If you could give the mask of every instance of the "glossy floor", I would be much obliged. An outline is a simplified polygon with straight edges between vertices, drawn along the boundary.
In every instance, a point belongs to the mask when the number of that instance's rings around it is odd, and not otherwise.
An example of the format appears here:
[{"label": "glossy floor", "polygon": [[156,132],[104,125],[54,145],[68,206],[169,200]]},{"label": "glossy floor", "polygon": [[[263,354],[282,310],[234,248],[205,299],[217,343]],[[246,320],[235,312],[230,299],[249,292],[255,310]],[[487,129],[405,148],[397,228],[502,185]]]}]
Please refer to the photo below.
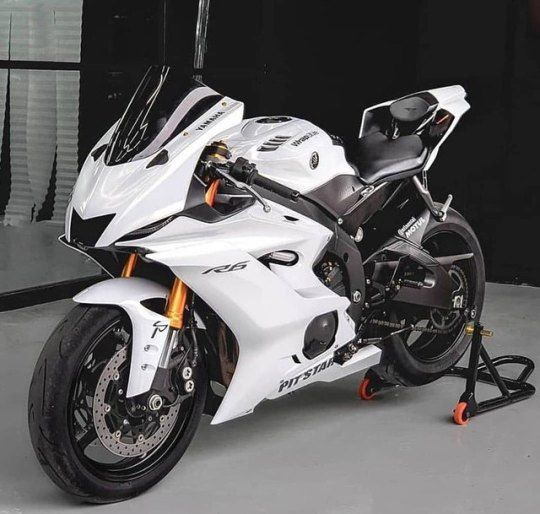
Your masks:
[{"label": "glossy floor", "polygon": [[[316,384],[282,399],[262,404],[253,415],[217,426],[210,426],[206,418],[185,457],[166,479],[147,493],[131,501],[92,509],[92,513],[180,512],[185,513],[279,513],[432,514],[481,513],[500,514],[538,512],[540,504],[540,394],[527,401],[473,419],[468,427],[455,426],[448,420],[452,408],[464,387],[463,380],[447,377],[423,388],[397,390],[383,395],[370,402],[361,402],[355,395],[359,377],[351,377],[332,384]],[[26,396],[33,365],[46,336],[71,305],[68,301],[0,314],[0,361],[3,365],[0,378],[0,513],[80,512],[81,506],[57,490],[42,472],[31,449],[26,426]],[[484,322],[497,333],[488,344],[493,354],[522,353],[540,361],[540,289],[489,284]],[[532,377],[532,383],[538,383],[538,374]]]}]

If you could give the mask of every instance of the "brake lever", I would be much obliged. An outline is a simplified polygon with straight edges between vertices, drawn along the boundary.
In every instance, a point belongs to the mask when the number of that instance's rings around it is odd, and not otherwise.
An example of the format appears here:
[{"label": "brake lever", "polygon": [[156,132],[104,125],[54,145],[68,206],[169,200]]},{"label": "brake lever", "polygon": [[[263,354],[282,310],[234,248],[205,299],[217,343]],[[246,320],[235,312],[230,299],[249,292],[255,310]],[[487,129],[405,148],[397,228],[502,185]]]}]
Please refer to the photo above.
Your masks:
[{"label": "brake lever", "polygon": [[221,166],[214,163],[206,163],[210,164],[216,173],[239,189],[246,191],[251,195],[262,205],[264,212],[269,213],[271,210],[271,208],[264,198],[257,193],[252,187],[245,183],[239,181],[235,179],[227,172],[222,169],[228,166]]}]

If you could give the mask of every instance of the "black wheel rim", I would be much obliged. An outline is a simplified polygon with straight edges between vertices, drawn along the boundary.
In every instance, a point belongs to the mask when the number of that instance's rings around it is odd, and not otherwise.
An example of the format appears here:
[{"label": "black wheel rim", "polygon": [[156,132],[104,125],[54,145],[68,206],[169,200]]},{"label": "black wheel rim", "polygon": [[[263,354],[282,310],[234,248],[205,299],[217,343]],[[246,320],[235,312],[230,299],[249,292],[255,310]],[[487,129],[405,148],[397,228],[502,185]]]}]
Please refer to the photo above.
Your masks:
[{"label": "black wheel rim", "polygon": [[[464,304],[462,308],[445,311],[438,309],[405,307],[396,311],[395,316],[401,322],[407,324],[416,324],[429,328],[444,330],[446,334],[434,334],[414,332],[401,336],[408,350],[416,359],[427,363],[439,360],[448,353],[465,337],[464,330],[465,325],[470,318],[470,313],[475,307],[477,280],[473,256],[473,258],[455,262],[449,270],[449,274],[456,284],[456,288],[464,290]],[[463,238],[454,232],[440,231],[426,238],[423,242],[423,248],[434,257],[440,257],[450,255],[472,253],[470,246]]]},{"label": "black wheel rim", "polygon": [[[104,327],[94,339],[80,362],[75,381],[72,386],[71,400],[68,415],[68,424],[73,447],[83,465],[95,475],[108,481],[126,481],[140,478],[148,473],[174,448],[185,432],[193,413],[195,403],[193,395],[187,397],[182,401],[172,429],[164,439],[154,448],[141,456],[131,457],[121,457],[112,453],[104,446],[97,433],[92,414],[94,394],[101,372],[114,355],[125,346],[129,349],[131,345],[131,325],[128,317],[119,314],[118,318]],[[111,413],[117,406],[111,404]]]}]

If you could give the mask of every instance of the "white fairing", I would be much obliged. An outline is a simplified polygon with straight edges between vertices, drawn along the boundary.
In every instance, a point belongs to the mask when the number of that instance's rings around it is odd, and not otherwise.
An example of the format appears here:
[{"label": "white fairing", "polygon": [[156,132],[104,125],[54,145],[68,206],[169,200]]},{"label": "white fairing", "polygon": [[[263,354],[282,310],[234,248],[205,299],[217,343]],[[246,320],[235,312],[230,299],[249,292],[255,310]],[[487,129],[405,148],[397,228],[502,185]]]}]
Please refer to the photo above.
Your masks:
[{"label": "white fairing", "polygon": [[[96,246],[108,246],[127,233],[182,211],[195,166],[205,145],[216,138],[219,133],[241,122],[243,113],[243,104],[225,97],[221,102],[195,121],[180,135],[163,147],[169,154],[169,161],[162,165],[146,168],[155,156],[155,153],[130,163],[107,166],[104,161],[104,154],[100,155],[96,162],[90,154],[86,159],[74,189],[66,218],[66,236],[69,237],[72,207],[84,219],[115,213],[115,217],[97,242]],[[111,137],[113,126],[94,148],[98,148]]]},{"label": "white fairing", "polygon": [[302,193],[308,192],[322,185],[338,175],[352,175],[356,173],[348,163],[342,146],[334,144],[330,136],[320,128],[305,120],[290,117],[280,116],[278,117],[262,117],[245,120],[242,124],[220,135],[220,139],[226,142],[232,152],[233,158],[243,157],[256,164],[259,173]]},{"label": "white fairing", "polygon": [[[317,223],[276,204],[268,214],[257,204],[219,223],[208,223],[181,216],[150,237],[121,243],[116,242],[127,233],[182,211],[195,166],[205,145],[214,140],[224,140],[231,148],[234,158],[242,156],[256,163],[261,173],[302,192],[312,190],[337,175],[355,173],[345,160],[343,147],[333,145],[331,138],[319,128],[304,120],[290,119],[283,123],[260,123],[258,119],[242,121],[243,104],[226,98],[165,146],[170,160],[164,165],[147,168],[155,153],[129,163],[106,166],[103,155],[87,158],[74,191],[66,222],[66,234],[69,239],[72,210],[84,219],[116,213],[95,246],[137,246],[149,251],[147,258],[168,266],[225,321],[238,339],[240,357],[233,379],[213,422],[218,423],[250,412],[263,399],[277,397],[314,380],[332,380],[370,365],[377,360],[378,348],[360,354],[346,366],[320,365],[331,360],[334,350],[354,337],[354,324],[347,315],[348,299],[337,295],[321,284],[312,271],[313,264],[332,236],[330,231]],[[154,328],[168,322],[166,318],[145,308],[140,302],[145,299],[166,296],[166,289],[141,279],[114,279],[96,285],[76,296],[75,300],[82,303],[118,305],[129,314],[133,328],[133,350],[127,396],[140,394],[150,389],[167,333]],[[337,311],[338,329],[333,347],[312,362],[302,355],[305,328],[316,315]],[[300,261],[293,267],[271,265],[270,269],[257,260],[263,254],[282,249],[296,251]],[[209,268],[243,262],[245,268],[229,273],[205,273]],[[259,149],[274,136],[282,136],[280,147],[267,152]],[[113,126],[94,147],[98,148],[111,139]],[[294,377],[309,377],[294,383]]]},{"label": "white fairing", "polygon": [[86,304],[116,305],[122,308],[129,316],[132,326],[132,356],[130,366],[130,376],[126,393],[127,398],[146,392],[150,389],[167,336],[168,318],[152,311],[143,306],[140,302],[152,298],[166,298],[168,293],[167,289],[151,281],[134,277],[129,279],[125,278],[118,278],[101,282],[86,289],[74,297],[75,302]]},{"label": "white fairing", "polygon": [[[351,302],[327,288],[314,274],[313,267],[332,237],[332,232],[320,224],[273,202],[268,213],[257,203],[217,222],[210,223],[180,215],[149,236],[129,241],[124,236],[133,231],[182,212],[193,173],[205,145],[216,140],[226,141],[232,153],[232,160],[242,156],[255,164],[261,174],[302,193],[311,191],[337,176],[356,173],[346,161],[343,146],[333,144],[332,138],[321,129],[306,121],[287,117],[242,120],[243,103],[225,98],[164,146],[170,156],[167,163],[147,168],[156,154],[146,155],[132,162],[107,167],[102,156],[87,158],[75,188],[66,219],[66,235],[69,239],[72,211],[84,219],[111,214],[116,214],[94,246],[138,247],[144,250],[145,259],[166,266],[213,309],[234,333],[239,345],[239,358],[234,375],[213,422],[218,423],[249,413],[265,398],[275,398],[315,381],[331,381],[378,363],[381,351],[375,347],[365,347],[343,365],[333,363],[334,351],[347,344],[355,336],[355,325],[346,312]],[[168,290],[147,280],[130,278],[112,280],[98,284],[77,295],[76,301],[84,303],[118,305],[128,313],[133,326],[133,351],[127,395],[132,396],[149,391],[165,342],[167,330],[155,330],[169,320],[147,309],[140,303],[147,298],[165,298]],[[338,326],[333,345],[312,361],[303,355],[304,338],[307,326],[317,315],[336,311]],[[463,87],[454,86],[430,91],[455,118],[451,131],[468,108]],[[258,259],[269,253],[284,250],[296,252],[299,261],[291,266],[265,265]],[[113,126],[94,148],[98,148],[111,139]],[[391,104],[386,102],[365,111],[360,136],[370,110]]]},{"label": "white fairing", "polygon": [[[317,223],[276,204],[272,204],[272,211],[267,213],[257,204],[216,226],[188,218],[179,218],[151,237],[139,240],[135,244],[150,251],[148,258],[166,265],[208,304],[225,322],[236,336],[239,346],[239,359],[231,384],[212,423],[219,423],[251,412],[258,403],[266,398],[275,398],[315,381],[331,381],[378,363],[381,351],[375,347],[363,350],[343,366],[333,363],[333,352],[354,338],[354,325],[346,312],[350,300],[332,292],[319,281],[312,271],[313,263],[331,237],[331,232]],[[150,389],[167,332],[156,330],[156,323],[160,326],[168,322],[166,318],[147,309],[139,303],[145,299],[166,297],[166,289],[144,279],[112,279],[92,286],[75,297],[75,302],[118,305],[127,312],[133,324],[133,351],[127,397],[139,394]],[[331,311],[338,312],[338,329],[333,346],[312,361],[302,355],[305,329],[314,316]],[[299,254],[299,262],[291,267],[275,265],[267,268],[256,258],[283,247]],[[242,263],[245,267],[229,273],[215,273],[207,271],[217,265]],[[286,220],[285,215],[293,215],[297,221]],[[125,246],[133,246],[135,242],[124,242]]]},{"label": "white fairing", "polygon": [[[266,214],[258,204],[222,222],[217,226],[191,219],[177,219],[154,236],[137,242],[151,252],[148,257],[169,267],[221,317],[236,336],[239,346],[239,359],[231,384],[212,423],[219,423],[250,412],[264,398],[274,398],[308,383],[319,380],[333,380],[368,366],[377,361],[380,350],[372,349],[347,366],[328,365],[324,368],[318,364],[331,362],[334,350],[348,342],[354,337],[354,325],[345,311],[351,302],[346,298],[338,296],[323,285],[312,271],[313,263],[332,236],[331,232],[317,223],[277,204],[272,204],[272,211]],[[314,360],[308,360],[302,353],[305,329],[314,316],[337,310],[339,326],[334,346]],[[297,252],[300,261],[294,266],[271,265],[270,269],[256,259],[268,253],[283,248]],[[219,273],[207,271],[217,266],[241,263],[245,266],[233,272]],[[290,387],[282,388],[282,381],[304,374],[310,370],[309,377]],[[285,215],[293,216],[297,221],[286,220]],[[313,373],[315,367],[322,368]]]},{"label": "white fairing", "polygon": [[432,152],[425,166],[426,171],[430,168],[437,156],[440,147],[456,127],[463,114],[470,109],[470,104],[465,100],[466,96],[466,91],[462,86],[457,85],[429,90],[429,92],[435,96],[439,103],[439,107],[448,111],[454,115],[454,119],[451,125],[440,141],[437,146]]}]

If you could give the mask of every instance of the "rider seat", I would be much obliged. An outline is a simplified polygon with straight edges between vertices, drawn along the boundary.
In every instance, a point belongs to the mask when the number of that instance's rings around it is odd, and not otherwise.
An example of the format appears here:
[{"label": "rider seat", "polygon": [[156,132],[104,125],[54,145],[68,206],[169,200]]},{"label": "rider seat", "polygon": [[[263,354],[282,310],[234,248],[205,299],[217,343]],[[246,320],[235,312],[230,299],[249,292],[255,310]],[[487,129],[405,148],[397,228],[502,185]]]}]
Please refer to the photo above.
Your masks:
[{"label": "rider seat", "polygon": [[403,179],[418,173],[425,164],[429,153],[424,141],[417,134],[418,130],[434,115],[439,104],[436,98],[428,92],[421,92],[396,100],[389,105],[382,119],[375,119],[357,142],[351,153],[352,163],[357,169],[359,176],[366,185],[373,185],[379,182]]},{"label": "rider seat", "polygon": [[415,175],[421,170],[427,159],[428,151],[421,138],[415,134],[398,137],[397,139],[391,139],[381,132],[375,132],[359,139],[352,154],[352,163],[356,168],[359,176],[365,184],[372,185],[384,181],[391,181],[405,178]]}]

